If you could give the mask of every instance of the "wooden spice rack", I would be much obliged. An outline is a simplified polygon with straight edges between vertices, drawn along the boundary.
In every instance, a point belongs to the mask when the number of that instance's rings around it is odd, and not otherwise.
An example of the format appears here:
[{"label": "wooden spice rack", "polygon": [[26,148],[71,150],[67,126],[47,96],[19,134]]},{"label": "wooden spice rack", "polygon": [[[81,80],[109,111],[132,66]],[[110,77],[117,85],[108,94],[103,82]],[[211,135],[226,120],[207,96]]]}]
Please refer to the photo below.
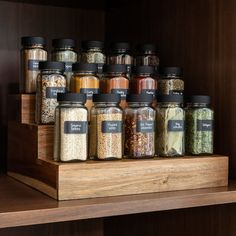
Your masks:
[{"label": "wooden spice rack", "polygon": [[39,125],[33,124],[34,118],[34,107],[35,99],[34,95],[10,95],[9,100],[10,108],[8,132],[8,174],[18,180],[39,190],[56,199],[61,200],[78,199],[113,196],[182,190],[215,187],[228,186],[228,157],[224,156],[194,157],[172,158],[159,158],[144,160],[132,160],[110,161],[106,162],[100,161],[89,161],[85,163],[59,163],[52,161],[53,147],[53,125]]}]

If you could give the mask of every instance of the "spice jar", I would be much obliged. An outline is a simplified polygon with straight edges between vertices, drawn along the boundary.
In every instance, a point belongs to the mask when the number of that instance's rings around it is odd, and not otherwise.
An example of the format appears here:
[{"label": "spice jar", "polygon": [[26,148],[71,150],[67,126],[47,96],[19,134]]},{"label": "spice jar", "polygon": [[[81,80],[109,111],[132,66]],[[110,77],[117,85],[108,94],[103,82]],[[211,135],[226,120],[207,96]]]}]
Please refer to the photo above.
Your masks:
[{"label": "spice jar", "polygon": [[87,95],[86,103],[85,105],[88,109],[90,112],[92,105],[93,107],[93,103],[92,99],[94,93],[95,94],[99,93],[99,79],[96,74],[97,74],[97,65],[93,63],[94,64],[88,64],[76,63],[72,65],[73,73],[72,82],[73,86],[72,91],[78,93],[83,93]]},{"label": "spice jar", "polygon": [[116,94],[94,94],[93,101],[95,104],[91,111],[90,136],[90,157],[102,160],[118,159],[122,159],[123,149],[123,140],[122,136],[123,126],[123,116],[121,108],[118,105],[120,101],[120,95]]},{"label": "spice jar", "polygon": [[127,67],[127,77],[130,78],[131,72],[131,67],[133,63],[133,58],[131,55],[130,50],[130,44],[126,42],[119,42],[117,43],[113,43],[110,48],[111,48],[109,55],[107,57],[107,64],[125,64]]},{"label": "spice jar", "polygon": [[129,158],[138,158],[153,157],[155,154],[155,130],[156,116],[156,112],[151,106],[153,99],[152,95],[143,94],[137,95],[131,94],[127,96],[127,100],[129,107],[125,109],[124,114],[125,137],[124,148],[124,155]]},{"label": "spice jar", "polygon": [[82,94],[72,93],[57,93],[57,100],[59,104],[56,108],[55,113],[54,141],[54,160],[57,161],[67,162],[76,161],[86,161],[88,154],[88,112],[84,104],[86,100],[86,95]]},{"label": "spice jar", "polygon": [[56,106],[58,105],[57,100],[57,93],[66,93],[66,77],[62,74],[65,69],[65,65],[63,62],[47,61],[44,62],[39,62],[39,68],[41,72],[38,76],[37,81],[36,104],[36,123],[41,124],[54,124],[54,115]]},{"label": "spice jar", "polygon": [[158,82],[158,93],[159,95],[164,94],[162,95],[176,94],[183,95],[184,91],[183,71],[181,67],[165,67],[162,72],[162,74],[161,78]]},{"label": "spice jar", "polygon": [[65,63],[65,70],[64,74],[66,75],[67,81],[67,91],[70,91],[70,82],[72,74],[72,64],[76,62],[77,60],[77,54],[75,51],[75,41],[72,39],[54,39],[52,42],[53,49],[52,54],[52,60],[55,61],[60,61]]},{"label": "spice jar", "polygon": [[210,96],[192,96],[187,106],[186,113],[186,151],[188,154],[195,155],[213,154],[213,129],[214,113],[210,106]]},{"label": "spice jar", "polygon": [[158,103],[156,125],[157,129],[156,130],[156,151],[159,156],[167,156],[171,157],[176,156],[183,156],[185,151],[184,144],[184,129],[185,113],[181,105],[183,102],[183,96],[179,95],[162,95],[157,98]]},{"label": "spice jar", "polygon": [[121,95],[121,99],[120,106],[124,109],[127,105],[126,100],[126,96],[128,92],[129,86],[129,81],[126,75],[127,71],[126,65],[104,65],[104,72],[105,74],[100,82],[100,88],[102,93],[112,93]]},{"label": "spice jar", "polygon": [[46,42],[45,38],[39,37],[22,37],[21,40],[22,47],[21,52],[21,73],[20,88],[20,92],[23,93],[35,93],[36,91],[36,82],[39,71],[38,64],[39,66],[39,61],[46,61],[47,59],[47,52],[45,48]]}]

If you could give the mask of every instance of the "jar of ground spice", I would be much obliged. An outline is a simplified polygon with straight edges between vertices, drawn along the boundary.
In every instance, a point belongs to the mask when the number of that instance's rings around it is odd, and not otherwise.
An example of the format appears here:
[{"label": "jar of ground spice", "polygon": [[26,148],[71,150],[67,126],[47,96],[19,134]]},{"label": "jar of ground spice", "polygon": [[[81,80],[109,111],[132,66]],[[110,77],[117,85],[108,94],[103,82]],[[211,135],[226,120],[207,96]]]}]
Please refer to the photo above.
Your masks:
[{"label": "jar of ground spice", "polygon": [[158,94],[160,95],[164,94],[162,95],[176,94],[183,95],[184,91],[184,84],[183,75],[183,71],[181,67],[164,67],[162,73],[161,78],[158,82]]},{"label": "jar of ground spice", "polygon": [[204,155],[213,154],[213,135],[214,137],[213,129],[214,113],[210,106],[210,96],[192,96],[190,99],[186,109],[186,153],[193,155]]},{"label": "jar of ground spice", "polygon": [[65,69],[65,63],[61,62],[49,61],[39,62],[39,68],[41,72],[38,76],[37,80],[36,103],[36,123],[41,124],[54,124],[54,115],[56,106],[58,105],[57,100],[57,93],[66,93],[66,79],[63,73]]},{"label": "jar of ground spice", "polygon": [[55,116],[54,139],[54,160],[57,161],[67,162],[76,161],[83,161],[87,160],[88,152],[88,112],[84,104],[86,100],[86,94],[68,93],[57,93],[57,100],[59,104],[55,111]]},{"label": "jar of ground spice", "polygon": [[104,75],[101,81],[100,82],[100,88],[102,93],[110,93],[117,94],[121,95],[121,99],[120,106],[124,109],[127,105],[126,100],[126,96],[128,92],[129,88],[129,80],[126,75],[127,71],[127,69],[126,65],[104,65]]},{"label": "jar of ground spice", "polygon": [[91,111],[90,134],[90,157],[95,159],[106,160],[121,159],[123,154],[123,136],[122,138],[123,132],[123,113],[121,109],[118,105],[120,101],[120,95],[116,94],[94,94],[93,101],[95,104]]},{"label": "jar of ground spice", "polygon": [[137,95],[131,94],[127,96],[128,108],[125,109],[124,114],[125,137],[124,148],[124,153],[125,157],[132,158],[139,158],[154,157],[155,153],[155,132],[156,114],[155,110],[151,106],[153,99],[152,95],[143,94]]},{"label": "jar of ground spice", "polygon": [[183,95],[162,95],[157,98],[158,104],[157,112],[156,127],[156,149],[157,155],[165,157],[183,156],[185,152],[184,141],[184,132],[185,128],[184,124],[185,120],[185,113],[182,107],[183,99]]},{"label": "jar of ground spice", "polygon": [[55,61],[60,61],[65,63],[65,70],[64,74],[66,75],[67,81],[67,91],[70,91],[70,81],[72,74],[72,64],[76,62],[77,60],[77,54],[75,51],[75,41],[72,39],[54,39],[52,42],[53,49],[52,54],[52,60]]},{"label": "jar of ground spice", "polygon": [[21,73],[20,88],[20,92],[23,93],[35,93],[36,91],[36,82],[39,71],[38,64],[39,66],[39,61],[46,61],[47,59],[47,52],[45,48],[46,42],[45,38],[39,37],[22,37],[21,40],[22,47],[21,52]]}]

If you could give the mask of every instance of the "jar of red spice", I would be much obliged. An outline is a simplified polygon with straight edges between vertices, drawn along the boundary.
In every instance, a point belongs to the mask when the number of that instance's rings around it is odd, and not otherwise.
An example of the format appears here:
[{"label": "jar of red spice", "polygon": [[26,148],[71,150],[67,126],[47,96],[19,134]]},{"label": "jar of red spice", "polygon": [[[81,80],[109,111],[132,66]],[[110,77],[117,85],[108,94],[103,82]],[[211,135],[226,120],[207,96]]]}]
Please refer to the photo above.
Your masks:
[{"label": "jar of red spice", "polygon": [[103,69],[104,73],[104,75],[101,81],[100,80],[100,85],[101,93],[105,93],[120,94],[121,98],[120,106],[124,109],[127,105],[126,100],[126,96],[128,92],[129,88],[129,81],[126,74],[127,74],[127,66],[122,64],[118,64],[120,65],[104,65]]}]

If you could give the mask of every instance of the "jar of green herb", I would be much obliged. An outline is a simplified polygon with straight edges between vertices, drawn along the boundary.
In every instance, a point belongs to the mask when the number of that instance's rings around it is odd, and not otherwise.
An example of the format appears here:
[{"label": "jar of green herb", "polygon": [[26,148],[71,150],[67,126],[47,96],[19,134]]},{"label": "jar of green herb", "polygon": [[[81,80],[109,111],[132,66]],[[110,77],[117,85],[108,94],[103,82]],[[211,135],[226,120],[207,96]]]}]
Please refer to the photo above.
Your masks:
[{"label": "jar of green herb", "polygon": [[213,131],[214,111],[210,107],[210,96],[192,96],[190,99],[186,109],[186,153],[193,155],[200,155],[213,154]]}]

